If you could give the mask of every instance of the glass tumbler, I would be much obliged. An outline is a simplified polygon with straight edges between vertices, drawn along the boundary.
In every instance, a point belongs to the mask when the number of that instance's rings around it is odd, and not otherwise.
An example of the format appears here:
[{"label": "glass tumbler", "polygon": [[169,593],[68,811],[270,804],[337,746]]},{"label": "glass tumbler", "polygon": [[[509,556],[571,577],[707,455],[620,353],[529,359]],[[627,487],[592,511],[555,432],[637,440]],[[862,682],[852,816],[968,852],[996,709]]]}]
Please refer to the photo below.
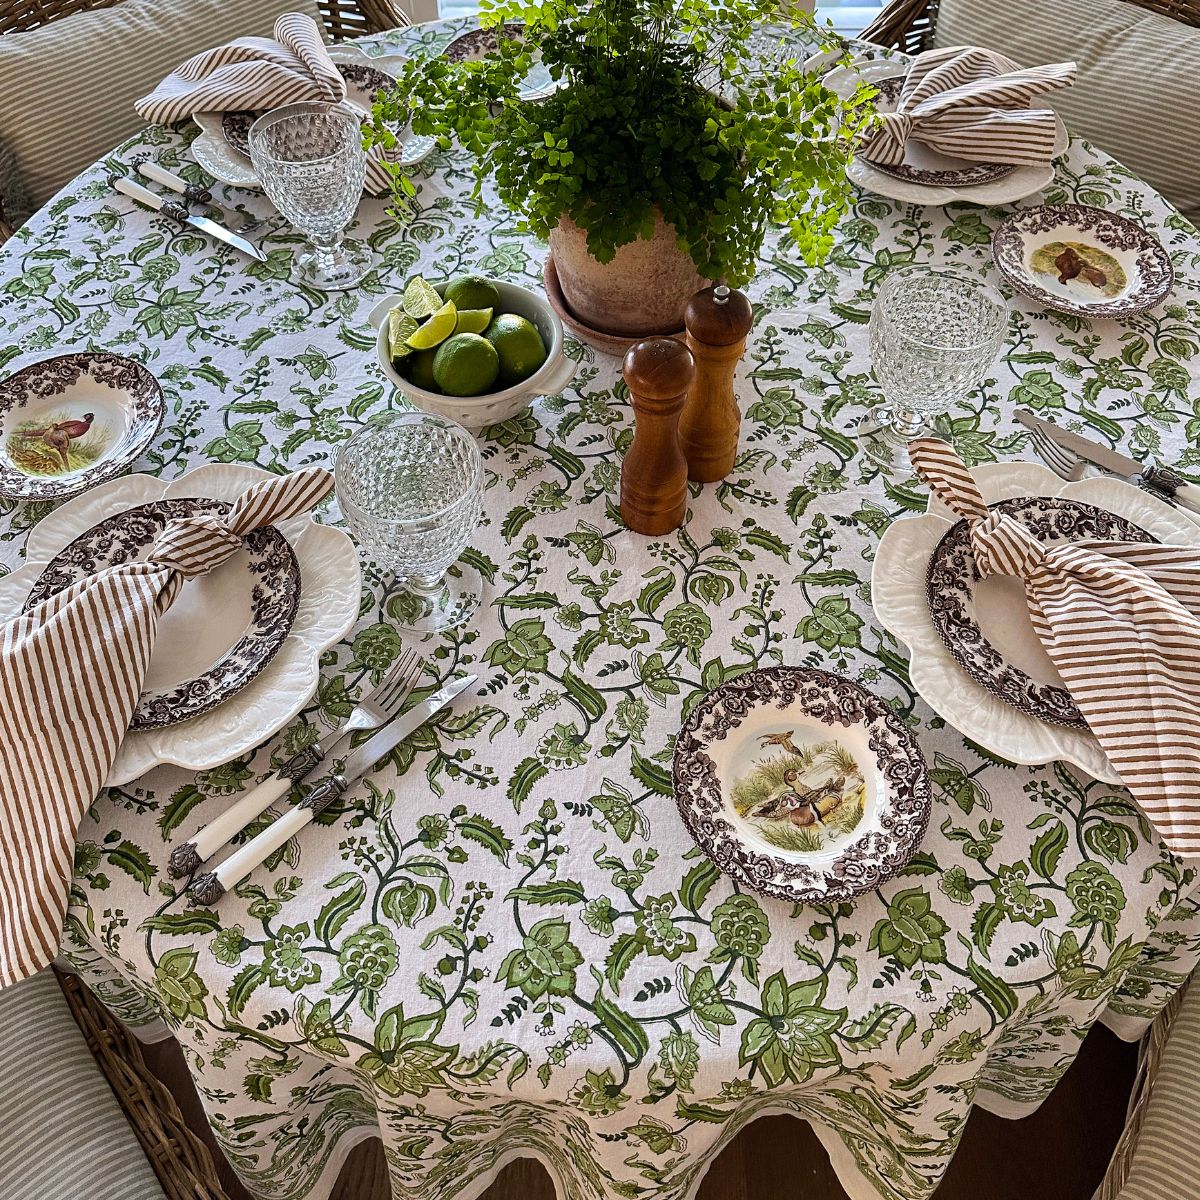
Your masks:
[{"label": "glass tumbler", "polygon": [[890,271],[881,284],[870,317],[869,335],[872,366],[885,402],[872,410],[859,427],[870,456],[887,467],[911,469],[905,445],[912,439],[930,431],[926,422],[978,387],[1003,344],[1008,324],[1008,308],[1001,294],[984,280],[951,271],[924,267],[905,267]]},{"label": "glass tumbler", "polygon": [[389,609],[402,627],[422,632],[458,627],[478,610],[484,584],[478,570],[457,561],[479,523],[482,510],[483,463],[474,436],[457,424],[439,416],[418,412],[389,414],[371,422],[340,447],[335,462],[336,492],[344,517],[360,544],[377,565],[401,579],[403,591],[389,599]]},{"label": "glass tumbler", "polygon": [[359,282],[371,266],[371,256],[362,243],[343,241],[343,232],[355,214],[361,198],[366,168],[359,115],[341,106],[317,102],[300,102],[272,110],[257,118],[247,134],[252,163],[266,193],[282,215],[310,240],[297,257],[298,277],[319,290],[344,290]]}]

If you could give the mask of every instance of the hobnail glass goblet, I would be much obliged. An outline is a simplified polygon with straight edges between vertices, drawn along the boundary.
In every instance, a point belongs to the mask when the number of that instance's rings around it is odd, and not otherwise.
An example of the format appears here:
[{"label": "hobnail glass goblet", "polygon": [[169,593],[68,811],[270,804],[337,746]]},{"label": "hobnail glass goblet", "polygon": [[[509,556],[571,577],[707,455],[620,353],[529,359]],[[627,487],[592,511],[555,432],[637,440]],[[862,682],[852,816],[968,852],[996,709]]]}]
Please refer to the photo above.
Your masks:
[{"label": "hobnail glass goblet", "polygon": [[869,412],[860,426],[869,456],[891,468],[911,469],[905,445],[914,438],[929,432],[928,419],[949,410],[950,406],[979,386],[1003,343],[1008,326],[1008,308],[1000,293],[984,280],[951,271],[924,267],[905,267],[890,271],[881,284],[871,313],[869,332],[872,366],[886,402]]},{"label": "hobnail glass goblet", "polygon": [[343,232],[358,208],[365,176],[366,160],[359,116],[347,108],[326,103],[302,102],[271,110],[257,119],[247,132],[251,160],[265,192],[283,216],[309,238],[309,244],[296,258],[300,279],[321,290],[344,290],[359,282],[371,266],[371,255],[361,243],[343,241]]},{"label": "hobnail glass goblet", "polygon": [[335,462],[336,493],[345,519],[360,544],[382,569],[396,573],[405,590],[389,599],[389,610],[404,628],[426,632],[459,626],[469,619],[479,607],[484,582],[476,569],[457,561],[478,525],[482,510],[483,463],[474,436],[457,424],[434,414],[409,412],[388,415],[371,422],[340,447]]}]

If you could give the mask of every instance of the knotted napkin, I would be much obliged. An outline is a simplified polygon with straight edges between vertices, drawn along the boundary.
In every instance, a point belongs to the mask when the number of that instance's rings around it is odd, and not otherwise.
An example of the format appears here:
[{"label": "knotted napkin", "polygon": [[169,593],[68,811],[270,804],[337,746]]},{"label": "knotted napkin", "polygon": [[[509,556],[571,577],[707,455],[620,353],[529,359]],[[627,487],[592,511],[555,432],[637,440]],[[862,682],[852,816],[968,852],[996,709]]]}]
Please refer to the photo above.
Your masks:
[{"label": "knotted napkin", "polygon": [[[316,101],[337,104],[346,100],[346,83],[325,46],[320,30],[311,17],[299,12],[282,13],[273,27],[273,39],[243,37],[191,57],[166,77],[152,93],[135,102],[136,112],[152,124],[172,124],[200,112],[263,111],[302,101]],[[368,157],[366,187],[371,193],[386,190],[388,181],[383,150],[373,150]]]},{"label": "knotted napkin", "polygon": [[200,515],[170,522],[143,560],[112,566],[44,600],[0,628],[0,988],[33,974],[55,958],[67,907],[78,826],[106,778],[139,698],[160,619],[178,596],[186,580],[217,568],[240,548],[245,533],[307,511],[332,488],[332,475],[322,468],[313,468],[257,484],[241,495],[225,515]]},{"label": "knotted napkin", "polygon": [[951,47],[918,53],[910,67],[895,111],[881,115],[880,122],[866,133],[858,150],[864,159],[890,166],[903,163],[908,141],[921,142],[946,155],[965,160],[1017,164],[1046,163],[1052,158],[1057,134],[1056,116],[1050,108],[1030,109],[1032,98],[1073,83],[1077,64],[1067,62],[1025,69],[999,53],[979,47]]},{"label": "knotted napkin", "polygon": [[972,549],[980,576],[1012,575],[1022,579],[1034,629],[1093,733],[1130,792],[1170,849],[1183,856],[1200,854],[1200,552],[1197,547],[1094,540],[1045,547],[1016,519],[990,511],[963,462],[945,441],[923,437],[908,444],[912,463],[935,497],[969,523]]}]

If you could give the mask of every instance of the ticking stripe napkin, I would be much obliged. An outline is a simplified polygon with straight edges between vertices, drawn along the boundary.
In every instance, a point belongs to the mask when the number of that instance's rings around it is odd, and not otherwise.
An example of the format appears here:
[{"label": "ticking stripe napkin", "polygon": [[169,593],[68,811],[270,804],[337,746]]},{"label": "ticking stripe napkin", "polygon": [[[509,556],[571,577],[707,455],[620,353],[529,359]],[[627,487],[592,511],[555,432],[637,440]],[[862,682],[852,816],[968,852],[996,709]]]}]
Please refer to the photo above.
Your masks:
[{"label": "ticking stripe napkin", "polygon": [[54,595],[0,627],[0,988],[16,982],[46,966],[56,954],[67,907],[76,834],[81,820],[106,777],[139,698],[160,618],[176,599],[186,579],[212,571],[237,551],[246,532],[306,512],[331,489],[333,476],[322,468],[312,468],[255,485],[243,493],[224,516],[196,516],[169,523],[145,559],[111,567]]},{"label": "ticking stripe napkin", "polygon": [[[279,16],[273,29],[274,39],[244,37],[193,56],[164,79],[152,93],[135,102],[136,112],[151,124],[171,124],[202,112],[263,111],[302,101],[342,102],[346,95],[346,83],[326,48],[320,31],[311,17],[297,11]],[[368,158],[366,189],[373,193],[386,191],[389,181],[381,150],[373,150]]]},{"label": "ticking stripe napkin", "polygon": [[1032,98],[1073,83],[1077,64],[1067,62],[1025,69],[999,53],[979,47],[952,47],[921,52],[911,64],[895,111],[881,116],[879,124],[867,132],[858,149],[863,158],[886,165],[898,165],[904,161],[906,143],[915,140],[947,155],[965,160],[1017,164],[1046,163],[1052,158],[1057,130],[1055,115],[1050,108],[1030,109]]},{"label": "ticking stripe napkin", "polygon": [[917,472],[941,502],[971,523],[971,542],[979,575],[1014,575],[1023,581],[1034,629],[1099,743],[1135,799],[1170,849],[1183,856],[1200,854],[1200,554],[1195,547],[1092,540],[1046,547],[1015,519],[989,511],[976,483],[950,445],[938,439],[922,438],[908,444]]}]

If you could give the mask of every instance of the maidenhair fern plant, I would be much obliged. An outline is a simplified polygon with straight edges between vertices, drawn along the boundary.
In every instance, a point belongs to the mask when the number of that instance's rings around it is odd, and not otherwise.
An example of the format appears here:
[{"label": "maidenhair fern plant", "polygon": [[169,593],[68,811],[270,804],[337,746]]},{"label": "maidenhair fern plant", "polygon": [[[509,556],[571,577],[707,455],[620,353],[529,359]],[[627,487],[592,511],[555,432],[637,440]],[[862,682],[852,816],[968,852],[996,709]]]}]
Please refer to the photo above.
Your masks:
[{"label": "maidenhair fern plant", "polygon": [[[832,230],[848,202],[845,170],[854,137],[872,114],[866,93],[847,103],[785,55],[762,58],[777,43],[763,26],[806,26],[806,53],[832,46],[832,34],[819,30],[807,15],[782,16],[779,0],[484,0],[483,25],[524,24],[523,38],[499,38],[497,50],[478,61],[451,62],[439,56],[414,57],[405,64],[393,93],[377,105],[369,140],[388,143],[390,128],[411,118],[414,132],[458,141],[475,159],[477,189],[490,176],[502,201],[524,218],[530,231],[544,239],[565,214],[586,231],[589,252],[600,262],[611,261],[617,247],[653,233],[656,209],[676,228],[680,248],[690,256],[702,276],[741,284],[751,276],[769,224],[786,224],[801,255],[810,263],[822,262],[832,246]],[[520,101],[518,87],[538,56],[559,88],[544,99]],[[412,183],[397,169],[393,189],[400,204],[413,193]]]}]

